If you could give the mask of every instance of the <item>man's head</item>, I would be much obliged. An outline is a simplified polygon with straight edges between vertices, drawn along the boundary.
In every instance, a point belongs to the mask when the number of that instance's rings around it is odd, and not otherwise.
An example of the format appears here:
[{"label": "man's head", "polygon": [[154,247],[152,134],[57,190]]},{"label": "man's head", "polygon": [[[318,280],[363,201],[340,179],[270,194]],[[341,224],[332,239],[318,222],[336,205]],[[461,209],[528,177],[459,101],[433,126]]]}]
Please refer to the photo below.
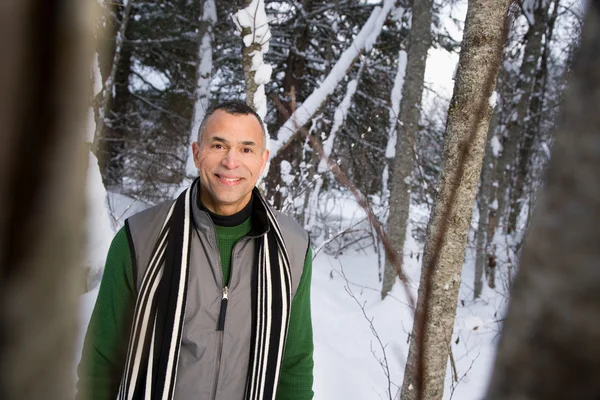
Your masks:
[{"label": "man's head", "polygon": [[265,131],[262,119],[257,112],[245,103],[241,101],[232,100],[220,103],[214,106],[210,107],[204,117],[198,130],[198,143],[200,143],[202,138],[202,134],[208,120],[211,115],[220,110],[232,115],[250,115],[255,117],[259,121],[263,136],[263,150],[266,145],[266,131]]},{"label": "man's head", "polygon": [[200,179],[200,196],[203,203],[209,210],[221,215],[231,215],[243,209],[251,198],[251,192],[264,168],[269,156],[269,151],[265,149],[265,133],[261,119],[250,107],[241,102],[228,102],[217,105],[208,111],[199,129],[198,141],[192,144],[195,165],[199,169]]}]

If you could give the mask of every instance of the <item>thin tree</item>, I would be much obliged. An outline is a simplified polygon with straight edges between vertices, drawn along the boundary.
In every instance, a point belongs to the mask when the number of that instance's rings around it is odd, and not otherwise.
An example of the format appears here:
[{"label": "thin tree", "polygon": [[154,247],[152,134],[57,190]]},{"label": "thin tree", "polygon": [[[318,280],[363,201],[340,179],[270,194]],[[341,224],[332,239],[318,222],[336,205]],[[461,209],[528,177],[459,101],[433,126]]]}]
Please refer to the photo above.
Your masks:
[{"label": "thin tree", "polygon": [[3,3],[0,15],[0,49],[5,56],[0,59],[0,141],[0,335],[2,349],[0,353],[0,398],[7,400],[39,399],[62,400],[72,397],[74,349],[77,330],[78,289],[83,269],[80,264],[83,241],[84,187],[87,154],[83,139],[87,109],[86,89],[91,89],[89,73],[93,54],[91,2],[68,0],[49,2],[32,0]]},{"label": "thin tree", "polygon": [[[523,4],[523,15],[531,14],[527,19],[528,29],[524,39],[523,57],[519,72],[518,82],[514,96],[516,100],[512,117],[507,125],[502,152],[498,160],[496,171],[497,183],[496,200],[498,204],[495,222],[496,226],[492,229],[495,234],[497,227],[502,226],[502,231],[506,233],[506,220],[505,215],[508,203],[508,191],[512,182],[515,161],[518,157],[518,152],[533,91],[536,75],[543,49],[543,42],[549,5],[553,1],[545,0],[535,0]],[[490,236],[489,240],[494,239]]]},{"label": "thin tree", "polygon": [[562,120],[557,133],[550,164],[525,243],[521,263],[511,294],[511,300],[501,338],[487,400],[543,399],[548,400],[568,399],[591,400],[600,398],[600,305],[600,224],[600,180],[598,174],[600,170],[600,13],[600,1],[590,1],[584,23],[581,44],[577,54],[562,111]]},{"label": "thin tree", "polygon": [[[206,113],[209,104],[210,90],[210,85],[212,70],[212,59],[213,27],[217,19],[216,8],[214,0],[202,0],[202,12],[199,25],[200,35],[200,41],[197,62],[195,99],[189,143],[192,143],[197,140],[199,131],[200,125]],[[192,155],[191,146],[187,153],[186,172],[186,176],[196,176],[197,172]]]},{"label": "thin tree", "polygon": [[[412,16],[404,84],[402,88],[402,98],[400,104],[400,112],[396,126],[396,141],[395,156],[391,163],[390,192],[390,211],[387,223],[388,234],[392,244],[398,253],[398,258],[402,263],[402,256],[409,215],[410,197],[410,178],[412,174],[414,162],[413,147],[418,130],[421,111],[421,101],[423,90],[427,53],[431,44],[432,0],[415,0],[412,7]],[[390,260],[386,259],[381,294],[383,300],[396,282],[397,273]]]},{"label": "thin tree", "polygon": [[443,154],[443,167],[433,211],[428,226],[418,298],[401,396],[402,400],[424,399],[431,400],[442,398],[450,342],[454,324],[462,268],[474,201],[480,174],[489,122],[492,111],[489,99],[494,89],[506,35],[506,24],[510,0],[472,0],[468,5],[463,40],[453,96],[449,107]]}]

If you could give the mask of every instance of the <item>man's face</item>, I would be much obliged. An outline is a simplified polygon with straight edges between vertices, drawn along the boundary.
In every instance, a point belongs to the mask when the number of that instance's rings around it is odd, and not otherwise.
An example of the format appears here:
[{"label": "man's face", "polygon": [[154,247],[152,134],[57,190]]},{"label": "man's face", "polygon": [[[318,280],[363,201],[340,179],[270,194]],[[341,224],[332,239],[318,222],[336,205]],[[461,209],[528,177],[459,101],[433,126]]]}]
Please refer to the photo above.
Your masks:
[{"label": "man's face", "polygon": [[200,197],[203,204],[211,211],[220,215],[231,215],[243,209],[250,200],[252,191],[267,162],[269,155],[269,151],[264,149],[264,138],[260,123],[254,115],[233,115],[221,110],[216,110],[208,119],[202,133],[200,143],[195,142],[192,146],[195,164],[199,171],[200,177]]}]

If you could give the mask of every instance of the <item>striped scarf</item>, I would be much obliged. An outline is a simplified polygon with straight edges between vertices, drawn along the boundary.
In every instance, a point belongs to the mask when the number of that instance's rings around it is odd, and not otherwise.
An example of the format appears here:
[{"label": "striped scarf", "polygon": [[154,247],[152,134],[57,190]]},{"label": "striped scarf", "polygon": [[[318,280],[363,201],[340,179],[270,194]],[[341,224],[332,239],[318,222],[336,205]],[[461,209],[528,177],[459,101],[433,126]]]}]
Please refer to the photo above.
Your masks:
[{"label": "striped scarf", "polygon": [[[138,292],[124,371],[119,389],[118,400],[170,400],[174,398],[175,385],[186,304],[191,240],[194,221],[191,213],[192,201],[192,188],[196,181],[175,200],[167,214]],[[275,217],[258,190],[254,189],[253,195],[265,209],[270,228],[264,235],[256,239],[256,265],[252,280],[252,336],[245,399],[250,400],[274,399],[284,350],[291,303],[291,277],[289,260],[281,232]]]}]

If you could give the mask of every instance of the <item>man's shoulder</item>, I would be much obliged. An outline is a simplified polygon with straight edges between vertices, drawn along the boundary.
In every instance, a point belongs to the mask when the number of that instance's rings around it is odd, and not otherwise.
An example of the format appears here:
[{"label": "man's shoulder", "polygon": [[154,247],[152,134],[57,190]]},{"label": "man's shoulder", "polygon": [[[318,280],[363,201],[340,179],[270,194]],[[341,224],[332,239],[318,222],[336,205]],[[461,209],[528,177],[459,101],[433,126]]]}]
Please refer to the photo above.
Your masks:
[{"label": "man's shoulder", "polygon": [[310,241],[308,232],[292,217],[279,211],[275,211],[275,215],[285,241],[289,250],[291,245],[298,253],[304,255],[308,248]]},{"label": "man's shoulder", "polygon": [[304,238],[308,241],[308,234],[306,230],[293,218],[288,215],[283,213],[279,211],[275,211],[275,215],[280,228],[290,234],[298,236]]},{"label": "man's shoulder", "polygon": [[150,207],[142,211],[136,213],[127,218],[127,223],[129,224],[130,228],[145,227],[151,226],[158,223],[162,227],[163,222],[166,217],[171,206],[175,200],[172,199],[158,204]]}]

